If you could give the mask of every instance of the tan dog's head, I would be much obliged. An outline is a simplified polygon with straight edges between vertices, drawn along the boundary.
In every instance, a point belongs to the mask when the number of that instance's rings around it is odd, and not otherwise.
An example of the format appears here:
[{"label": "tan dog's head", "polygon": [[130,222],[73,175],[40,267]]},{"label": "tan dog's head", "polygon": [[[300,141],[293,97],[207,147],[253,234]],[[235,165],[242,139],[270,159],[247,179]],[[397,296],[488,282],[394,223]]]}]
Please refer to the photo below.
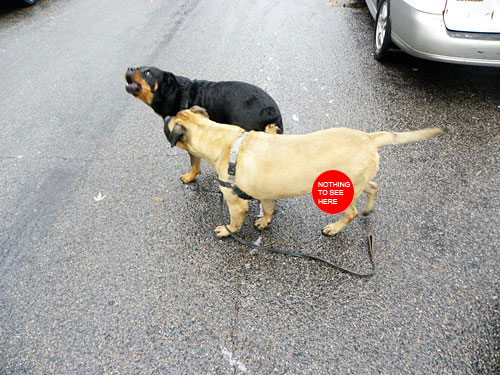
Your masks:
[{"label": "tan dog's head", "polygon": [[203,108],[196,106],[180,112],[175,116],[167,116],[164,120],[164,132],[167,139],[170,143],[171,147],[177,146],[184,149],[187,149],[186,143],[190,134],[199,124],[204,119],[208,120],[209,118],[207,111]]}]

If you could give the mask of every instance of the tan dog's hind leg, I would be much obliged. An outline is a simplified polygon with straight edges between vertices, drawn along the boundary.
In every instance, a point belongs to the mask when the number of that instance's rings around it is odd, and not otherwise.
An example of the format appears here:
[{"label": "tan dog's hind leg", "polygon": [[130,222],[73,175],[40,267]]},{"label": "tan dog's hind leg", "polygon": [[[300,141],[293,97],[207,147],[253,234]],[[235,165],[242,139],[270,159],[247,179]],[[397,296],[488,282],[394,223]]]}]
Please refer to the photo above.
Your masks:
[{"label": "tan dog's hind leg", "polygon": [[373,210],[377,193],[378,184],[372,181],[369,181],[364,190],[367,196],[367,201],[364,208],[362,212],[363,215],[367,215],[371,213]]},{"label": "tan dog's hind leg", "polygon": [[355,205],[359,194],[352,202],[350,206],[345,210],[342,218],[338,221],[334,223],[328,225],[323,228],[323,233],[326,235],[333,236],[337,234],[341,230],[345,227],[353,220],[357,217],[358,213]]},{"label": "tan dog's hind leg", "polygon": [[262,230],[266,228],[269,224],[271,221],[275,206],[275,201],[273,200],[262,200],[261,202],[263,210],[264,216],[255,221],[255,225],[257,229]]},{"label": "tan dog's hind leg", "polygon": [[[221,190],[227,202],[230,214],[230,222],[227,226],[230,231],[235,233],[239,231],[243,223],[249,208],[248,201],[240,198],[233,193],[231,189],[221,187]],[[215,232],[217,237],[221,238],[230,236],[230,232],[226,229],[227,228],[223,225],[216,227]]]},{"label": "tan dog's hind leg", "polygon": [[191,171],[180,176],[180,178],[184,183],[188,183],[193,182],[198,174],[201,174],[201,166],[200,168],[201,159],[193,156],[191,156],[192,164]]}]

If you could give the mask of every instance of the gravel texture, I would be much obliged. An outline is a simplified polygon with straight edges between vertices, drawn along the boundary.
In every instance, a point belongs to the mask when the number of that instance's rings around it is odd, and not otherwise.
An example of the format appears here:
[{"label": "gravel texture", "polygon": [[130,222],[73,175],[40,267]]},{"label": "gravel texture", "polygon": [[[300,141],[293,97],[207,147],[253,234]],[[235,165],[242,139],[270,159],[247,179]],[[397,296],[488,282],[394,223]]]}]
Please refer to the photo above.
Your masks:
[{"label": "gravel texture", "polygon": [[[340,6],[329,0],[281,1],[139,1],[41,0],[33,8],[0,10],[0,54],[3,86],[0,97],[0,374],[499,374],[499,293],[500,69],[434,64],[395,51],[394,61],[381,66],[371,55],[373,22],[366,8]],[[368,270],[366,235],[375,234],[377,273],[371,280],[359,280],[314,262],[251,250],[229,239],[217,240],[212,229],[221,222],[215,173],[204,163],[196,184],[185,186],[178,177],[189,169],[187,153],[169,146],[163,136],[161,119],[146,106],[125,92],[123,74],[128,66],[154,65],[191,78],[248,81],[268,90],[280,106],[288,133],[304,133],[329,127],[345,126],[371,132],[381,130],[403,131],[432,126],[446,127],[450,132],[434,140],[380,149],[379,193],[373,214],[358,218],[334,239],[321,236],[321,227],[338,218],[320,212],[308,196],[279,201],[271,227],[260,234],[251,226],[260,209],[253,201],[241,236],[268,245],[314,254],[362,271]]]}]

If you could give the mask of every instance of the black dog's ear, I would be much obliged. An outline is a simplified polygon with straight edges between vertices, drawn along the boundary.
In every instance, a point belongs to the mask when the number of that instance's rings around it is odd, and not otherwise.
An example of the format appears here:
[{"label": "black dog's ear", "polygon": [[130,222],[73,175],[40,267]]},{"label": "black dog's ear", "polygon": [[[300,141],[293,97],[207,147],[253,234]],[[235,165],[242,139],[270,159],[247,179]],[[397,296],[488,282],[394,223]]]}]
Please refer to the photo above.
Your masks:
[{"label": "black dog's ear", "polygon": [[167,95],[168,91],[171,87],[175,87],[179,86],[179,84],[176,78],[172,73],[168,72],[164,72],[163,74],[162,81],[162,95]]},{"label": "black dog's ear", "polygon": [[163,77],[163,82],[167,84],[168,85],[178,85],[178,82],[174,74],[173,74],[169,72],[164,72]]},{"label": "black dog's ear", "polygon": [[194,106],[189,109],[194,113],[199,114],[207,118],[209,118],[209,116],[205,108],[203,108],[199,106]]},{"label": "black dog's ear", "polygon": [[180,139],[181,140],[186,135],[187,131],[187,130],[183,125],[176,123],[170,135],[170,141],[171,147],[174,147]]}]

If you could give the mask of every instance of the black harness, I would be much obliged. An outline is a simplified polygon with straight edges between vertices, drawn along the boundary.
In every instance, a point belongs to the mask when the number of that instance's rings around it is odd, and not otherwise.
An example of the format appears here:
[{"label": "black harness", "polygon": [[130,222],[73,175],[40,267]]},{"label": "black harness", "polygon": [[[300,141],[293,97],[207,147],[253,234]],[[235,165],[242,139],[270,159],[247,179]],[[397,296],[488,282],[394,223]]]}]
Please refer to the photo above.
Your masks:
[{"label": "black harness", "polygon": [[230,153],[230,157],[228,167],[228,182],[223,181],[218,178],[218,182],[220,186],[232,189],[233,194],[236,194],[239,198],[247,200],[253,200],[254,198],[247,194],[239,188],[237,187],[235,183],[236,163],[240,147],[244,137],[246,136],[247,132],[244,132],[241,136],[237,138],[232,147]]}]

